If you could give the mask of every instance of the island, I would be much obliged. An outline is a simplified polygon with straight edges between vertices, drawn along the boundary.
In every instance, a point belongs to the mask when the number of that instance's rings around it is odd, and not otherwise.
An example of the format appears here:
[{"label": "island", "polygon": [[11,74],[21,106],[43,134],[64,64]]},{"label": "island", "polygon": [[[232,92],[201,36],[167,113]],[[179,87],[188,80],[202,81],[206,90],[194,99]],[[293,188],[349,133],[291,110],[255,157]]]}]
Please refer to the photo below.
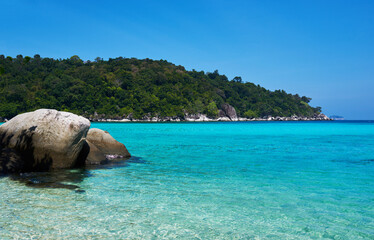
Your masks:
[{"label": "island", "polygon": [[9,56],[0,55],[0,121],[7,121],[18,114],[42,108],[47,108],[70,112],[83,116],[92,121],[150,121],[154,122],[173,121],[234,121],[267,120],[271,121],[326,120],[331,120],[321,113],[321,107],[313,107],[309,105],[311,98],[288,93],[283,90],[271,91],[253,83],[244,81],[241,77],[237,76],[230,80],[225,75],[219,74],[218,70],[211,72],[188,70],[164,60],[141,59],[120,57],[113,59],[104,60],[98,57],[93,61],[83,61],[76,55],[66,59],[43,58],[37,54],[32,57],[19,55],[14,58]]}]

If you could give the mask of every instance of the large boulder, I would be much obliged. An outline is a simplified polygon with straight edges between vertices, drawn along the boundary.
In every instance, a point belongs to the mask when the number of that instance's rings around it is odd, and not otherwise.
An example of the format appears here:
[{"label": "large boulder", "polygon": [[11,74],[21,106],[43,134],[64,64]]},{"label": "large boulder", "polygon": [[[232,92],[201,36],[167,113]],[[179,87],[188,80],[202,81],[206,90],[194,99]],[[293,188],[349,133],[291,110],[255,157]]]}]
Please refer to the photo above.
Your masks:
[{"label": "large boulder", "polygon": [[7,154],[14,159],[20,157],[19,169],[15,168],[11,172],[20,171],[45,171],[53,169],[66,168],[71,168],[84,163],[89,149],[85,140],[90,124],[89,120],[71,113],[48,109],[41,109],[33,112],[24,113],[17,116],[0,126],[0,149],[3,155],[0,159],[0,163],[6,168],[5,159]]},{"label": "large boulder", "polygon": [[[87,136],[87,141],[91,147],[91,145],[93,145],[104,154],[107,158],[111,156],[114,156],[122,158],[126,158],[131,157],[130,153],[129,153],[124,144],[121,143],[117,141],[106,131],[100,130],[102,129],[93,128],[88,131]],[[88,159],[91,157],[89,154]]]},{"label": "large boulder", "polygon": [[221,115],[224,115],[230,119],[232,121],[237,121],[238,119],[236,111],[234,107],[226,103],[224,103],[223,105],[222,103],[221,109],[222,107],[222,111],[220,111],[220,117],[224,117]]}]

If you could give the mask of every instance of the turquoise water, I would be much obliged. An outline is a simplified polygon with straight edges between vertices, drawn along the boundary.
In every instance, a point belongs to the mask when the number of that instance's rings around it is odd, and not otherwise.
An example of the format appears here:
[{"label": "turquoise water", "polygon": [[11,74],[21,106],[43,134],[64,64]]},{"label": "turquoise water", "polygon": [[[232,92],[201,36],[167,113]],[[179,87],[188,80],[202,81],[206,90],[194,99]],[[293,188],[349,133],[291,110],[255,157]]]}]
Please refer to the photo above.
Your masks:
[{"label": "turquoise water", "polygon": [[43,174],[30,174],[20,177],[0,177],[0,239],[83,239],[289,239],[374,239],[374,122],[260,122],[240,123],[193,123],[135,124],[95,123],[91,126],[107,130],[117,139],[125,144],[134,157],[126,162],[95,169],[81,169]]}]

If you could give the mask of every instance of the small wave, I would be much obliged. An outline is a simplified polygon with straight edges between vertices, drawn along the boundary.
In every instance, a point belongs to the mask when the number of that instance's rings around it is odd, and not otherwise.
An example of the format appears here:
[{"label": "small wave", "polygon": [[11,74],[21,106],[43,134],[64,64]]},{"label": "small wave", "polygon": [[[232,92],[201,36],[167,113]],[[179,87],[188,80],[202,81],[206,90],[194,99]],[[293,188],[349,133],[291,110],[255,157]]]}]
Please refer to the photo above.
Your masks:
[{"label": "small wave", "polygon": [[333,162],[339,162],[351,164],[360,165],[369,165],[374,164],[374,159],[364,159],[356,160],[346,159],[342,160],[344,159],[341,159],[337,160],[333,160]]}]

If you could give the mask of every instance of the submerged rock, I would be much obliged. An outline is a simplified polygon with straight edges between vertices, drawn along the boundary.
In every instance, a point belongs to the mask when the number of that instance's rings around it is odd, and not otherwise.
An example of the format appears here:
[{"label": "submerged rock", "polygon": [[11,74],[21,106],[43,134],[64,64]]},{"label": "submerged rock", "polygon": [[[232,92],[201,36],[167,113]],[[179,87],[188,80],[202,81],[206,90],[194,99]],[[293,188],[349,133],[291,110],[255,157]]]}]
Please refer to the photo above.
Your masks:
[{"label": "submerged rock", "polygon": [[2,171],[5,172],[5,168],[9,171],[13,172],[26,171],[46,171],[52,169],[67,168],[71,168],[77,165],[81,161],[85,159],[88,153],[83,151],[88,149],[83,149],[86,135],[90,126],[89,120],[71,113],[48,109],[41,109],[34,111],[18,115],[7,122],[0,126],[0,142],[2,155],[0,165],[7,166],[13,160],[13,165],[17,162],[16,167],[3,167]]}]

